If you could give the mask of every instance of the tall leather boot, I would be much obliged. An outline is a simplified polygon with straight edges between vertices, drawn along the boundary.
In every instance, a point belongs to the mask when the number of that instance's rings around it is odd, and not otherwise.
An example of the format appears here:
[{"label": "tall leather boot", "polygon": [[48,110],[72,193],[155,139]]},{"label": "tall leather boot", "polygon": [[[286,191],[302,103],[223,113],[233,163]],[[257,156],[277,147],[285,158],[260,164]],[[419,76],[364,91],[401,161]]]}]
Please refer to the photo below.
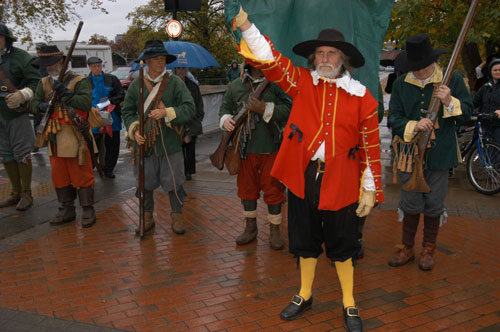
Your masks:
[{"label": "tall leather boot", "polygon": [[251,218],[247,217],[245,218],[246,224],[245,229],[243,233],[236,238],[236,244],[239,245],[244,245],[249,243],[255,240],[257,236],[258,232],[257,223],[256,218]]},{"label": "tall leather boot", "polygon": [[403,244],[397,246],[398,250],[394,256],[389,260],[388,264],[393,267],[397,267],[405,264],[415,259],[414,250],[414,240],[420,218],[420,214],[410,214],[405,212],[403,222]]},{"label": "tall leather boot", "polygon": [[94,202],[94,191],[93,187],[84,187],[78,189],[78,193],[80,204],[82,208],[82,217],[81,224],[82,222],[82,227],[87,228],[92,226],[96,221],[95,211],[93,206]]},{"label": "tall leather boot", "polygon": [[12,161],[5,162],[4,165],[5,170],[9,178],[12,187],[12,191],[10,195],[6,200],[0,201],[0,208],[2,208],[17,205],[20,200],[21,189],[21,185],[20,176],[16,160],[10,160]]},{"label": "tall leather boot", "polygon": [[21,195],[20,196],[20,200],[16,206],[16,210],[24,211],[31,207],[33,203],[33,199],[31,190],[32,168],[31,158],[26,158],[26,162],[17,163],[22,189]]},{"label": "tall leather boot", "polygon": [[52,225],[57,225],[75,220],[76,218],[75,208],[74,201],[76,198],[76,189],[71,186],[60,188],[56,188],[56,193],[58,200],[61,204],[58,212],[54,218],[48,222]]}]

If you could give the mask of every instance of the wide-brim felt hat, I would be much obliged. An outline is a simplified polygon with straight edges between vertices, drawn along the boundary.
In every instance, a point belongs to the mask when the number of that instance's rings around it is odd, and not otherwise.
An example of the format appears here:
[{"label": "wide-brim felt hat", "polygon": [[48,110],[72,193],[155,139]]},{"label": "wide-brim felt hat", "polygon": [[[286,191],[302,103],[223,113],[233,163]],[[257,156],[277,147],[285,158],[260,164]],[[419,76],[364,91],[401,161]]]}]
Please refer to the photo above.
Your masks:
[{"label": "wide-brim felt hat", "polygon": [[50,66],[56,63],[61,59],[65,59],[62,51],[60,51],[56,45],[42,45],[40,49],[40,52],[38,56],[32,63],[38,66]]},{"label": "wide-brim felt hat", "polygon": [[409,37],[406,42],[406,49],[397,56],[394,64],[396,69],[403,72],[416,71],[424,68],[430,65],[436,61],[440,55],[446,53],[445,50],[433,47],[427,34],[423,33]]},{"label": "wide-brim felt hat", "polygon": [[135,62],[139,63],[142,59],[143,61],[149,59],[159,56],[165,56],[167,64],[172,62],[176,60],[176,56],[169,54],[167,50],[166,50],[162,41],[154,39],[155,40],[149,40],[145,43],[145,47],[142,55],[138,57]]},{"label": "wide-brim felt hat", "polygon": [[293,48],[293,52],[301,56],[308,58],[310,54],[314,52],[317,47],[324,46],[328,46],[336,48],[340,50],[349,57],[350,65],[355,68],[362,67],[365,63],[365,59],[361,53],[353,44],[346,42],[343,33],[336,29],[324,29],[318,35],[317,39],[305,41],[297,44]]}]

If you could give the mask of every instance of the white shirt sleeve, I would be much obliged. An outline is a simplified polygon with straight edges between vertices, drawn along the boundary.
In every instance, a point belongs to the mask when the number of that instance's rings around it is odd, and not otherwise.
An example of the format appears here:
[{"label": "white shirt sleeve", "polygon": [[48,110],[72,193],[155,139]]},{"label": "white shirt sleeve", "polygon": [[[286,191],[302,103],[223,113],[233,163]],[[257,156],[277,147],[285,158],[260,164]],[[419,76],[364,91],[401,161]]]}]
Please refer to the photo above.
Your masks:
[{"label": "white shirt sleeve", "polygon": [[246,42],[250,50],[255,56],[257,59],[264,60],[273,60],[273,54],[269,44],[267,41],[254,24],[250,28],[242,32],[242,37]]},{"label": "white shirt sleeve", "polygon": [[369,166],[367,166],[364,177],[363,185],[363,189],[366,191],[376,191],[375,183],[374,182],[374,178],[371,170]]}]

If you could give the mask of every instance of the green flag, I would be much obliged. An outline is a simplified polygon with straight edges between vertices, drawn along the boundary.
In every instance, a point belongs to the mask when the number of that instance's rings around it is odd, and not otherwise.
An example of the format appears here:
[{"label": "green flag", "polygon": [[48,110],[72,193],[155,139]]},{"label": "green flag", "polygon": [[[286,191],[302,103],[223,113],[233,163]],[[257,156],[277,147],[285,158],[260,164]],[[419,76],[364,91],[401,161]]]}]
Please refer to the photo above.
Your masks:
[{"label": "green flag", "polygon": [[[271,38],[275,46],[284,56],[289,57],[296,66],[307,66],[306,59],[293,53],[291,48],[300,42],[317,38],[320,31],[326,28],[334,28],[341,31],[347,41],[354,44],[364,56],[366,62],[364,66],[356,70],[355,78],[361,81],[376,99],[379,91],[378,82],[379,62],[385,36],[394,2],[393,0],[225,0],[225,14],[229,29],[231,30],[231,20],[238,14],[240,4],[248,14],[249,20],[257,26],[261,32]],[[238,30],[233,33],[238,43],[242,33]]]}]

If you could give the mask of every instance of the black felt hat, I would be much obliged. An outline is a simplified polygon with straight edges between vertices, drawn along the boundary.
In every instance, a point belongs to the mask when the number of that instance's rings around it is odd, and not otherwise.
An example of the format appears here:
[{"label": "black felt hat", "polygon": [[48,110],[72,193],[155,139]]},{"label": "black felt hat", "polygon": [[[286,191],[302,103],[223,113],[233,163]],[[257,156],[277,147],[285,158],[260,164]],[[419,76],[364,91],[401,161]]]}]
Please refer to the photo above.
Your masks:
[{"label": "black felt hat", "polygon": [[50,66],[56,63],[61,59],[65,59],[62,51],[60,51],[56,45],[42,45],[40,49],[40,52],[38,56],[32,63],[38,66]]},{"label": "black felt hat", "polygon": [[328,46],[336,48],[340,50],[349,57],[351,66],[356,68],[364,65],[365,61],[364,57],[354,45],[345,41],[344,35],[339,30],[333,29],[324,29],[319,34],[317,39],[305,41],[298,44],[293,47],[294,54],[295,53],[302,56],[308,58],[310,54],[314,52],[317,47],[324,46]]},{"label": "black felt hat", "polygon": [[406,50],[398,55],[395,60],[395,65],[396,69],[402,71],[402,72],[415,71],[425,68],[435,62],[440,55],[446,53],[446,51],[442,49],[432,47],[428,34],[422,33],[409,37],[406,42]]},{"label": "black felt hat", "polygon": [[145,43],[145,47],[142,55],[137,58],[134,62],[140,62],[141,60],[145,60],[153,58],[159,56],[165,56],[167,64],[172,62],[176,60],[176,56],[169,54],[165,48],[163,43],[161,40],[153,39],[154,40],[149,40]]}]

